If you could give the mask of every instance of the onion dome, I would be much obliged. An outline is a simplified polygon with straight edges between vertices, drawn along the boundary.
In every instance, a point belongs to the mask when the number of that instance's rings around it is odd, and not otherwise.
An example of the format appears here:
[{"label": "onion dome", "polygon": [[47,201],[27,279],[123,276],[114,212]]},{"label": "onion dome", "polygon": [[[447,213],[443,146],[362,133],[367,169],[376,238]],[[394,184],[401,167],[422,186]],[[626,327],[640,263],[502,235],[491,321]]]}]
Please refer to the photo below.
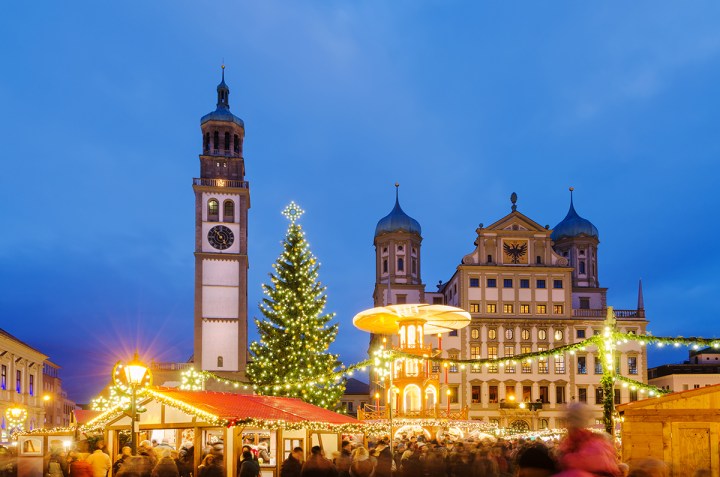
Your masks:
[{"label": "onion dome", "polygon": [[579,216],[574,208],[572,193],[574,188],[570,188],[571,195],[570,208],[565,218],[558,224],[554,227],[550,238],[556,243],[559,239],[576,237],[583,235],[593,237],[599,239],[599,233],[596,227],[588,220]]},{"label": "onion dome", "polygon": [[244,128],[244,121],[230,112],[229,103],[229,88],[224,80],[224,71],[225,67],[223,64],[222,69],[222,78],[221,82],[217,87],[218,100],[216,110],[206,115],[201,118],[201,125],[209,121],[224,121],[233,122]]},{"label": "onion dome", "polygon": [[399,203],[398,190],[400,184],[396,183],[396,200],[395,205],[391,212],[377,223],[375,234],[375,237],[383,234],[401,231],[421,235],[421,226],[416,220],[406,214],[402,209]]}]

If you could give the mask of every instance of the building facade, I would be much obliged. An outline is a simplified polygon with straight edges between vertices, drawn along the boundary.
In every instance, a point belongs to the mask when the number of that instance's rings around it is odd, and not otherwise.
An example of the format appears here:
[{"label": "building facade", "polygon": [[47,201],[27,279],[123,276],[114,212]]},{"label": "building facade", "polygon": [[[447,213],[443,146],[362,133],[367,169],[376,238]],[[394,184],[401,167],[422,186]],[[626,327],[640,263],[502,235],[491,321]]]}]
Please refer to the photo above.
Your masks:
[{"label": "building facade", "polygon": [[[437,364],[429,371],[438,375],[441,383],[440,406],[449,410],[466,410],[469,417],[523,430],[562,427],[564,410],[568,402],[579,401],[591,405],[599,422],[602,417],[602,390],[599,383],[602,375],[602,360],[593,346],[574,354],[556,355],[530,362],[514,362],[513,357],[522,353],[540,352],[581,341],[603,332],[607,309],[607,289],[600,287],[598,272],[599,233],[591,223],[578,215],[571,200],[567,216],[553,229],[542,226],[517,210],[517,196],[513,193],[510,213],[486,227],[481,224],[475,232],[475,248],[461,259],[450,279],[438,286],[438,292],[426,292],[421,277],[421,226],[400,208],[398,199],[390,214],[379,221],[375,233],[376,263],[375,306],[416,302],[451,305],[468,311],[472,318],[471,324],[461,330],[434,337],[434,355],[449,359],[509,358],[502,365],[482,367],[450,365],[443,369]],[[632,342],[619,347],[615,357],[616,370],[627,376],[647,383],[646,349]],[[616,311],[617,327],[621,332],[644,333],[647,325],[640,287],[637,309]],[[616,404],[637,399],[636,391],[618,386],[615,392]],[[370,347],[378,345],[377,336]],[[389,337],[396,346],[397,337]]]},{"label": "building facade", "polygon": [[223,78],[217,89],[217,109],[201,118],[202,150],[200,157],[200,177],[192,180],[195,197],[195,291],[194,328],[194,363],[196,368],[221,373],[231,373],[235,377],[243,378],[248,358],[247,289],[247,223],[250,198],[249,184],[245,179],[245,166],[243,154],[244,122],[229,111],[229,88],[225,82],[223,65]]},{"label": "building facade", "polygon": [[[8,441],[9,434],[20,426],[26,430],[43,427],[45,410],[42,397],[43,385],[43,364],[48,357],[44,354],[28,345],[4,330],[0,329],[0,413],[1,424],[0,442]],[[8,409],[19,409],[22,414],[17,415],[22,417],[17,422],[10,420]]]}]

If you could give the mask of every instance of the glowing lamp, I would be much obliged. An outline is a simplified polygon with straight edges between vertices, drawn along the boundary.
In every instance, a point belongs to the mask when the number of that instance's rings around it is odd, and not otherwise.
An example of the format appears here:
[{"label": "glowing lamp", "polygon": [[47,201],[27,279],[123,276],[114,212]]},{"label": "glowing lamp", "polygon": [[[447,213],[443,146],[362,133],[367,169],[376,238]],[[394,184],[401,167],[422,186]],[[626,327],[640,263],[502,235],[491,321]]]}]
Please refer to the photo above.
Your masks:
[{"label": "glowing lamp", "polygon": [[125,375],[128,382],[131,386],[139,386],[142,382],[148,369],[139,359],[137,352],[135,352],[134,358],[130,363],[125,366]]}]

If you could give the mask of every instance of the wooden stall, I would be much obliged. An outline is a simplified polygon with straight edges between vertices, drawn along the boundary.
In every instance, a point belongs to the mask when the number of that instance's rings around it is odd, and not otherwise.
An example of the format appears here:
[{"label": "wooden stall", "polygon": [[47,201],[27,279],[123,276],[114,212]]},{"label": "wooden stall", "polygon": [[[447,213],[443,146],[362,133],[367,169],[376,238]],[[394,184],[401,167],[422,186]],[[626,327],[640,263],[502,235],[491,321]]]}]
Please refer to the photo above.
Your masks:
[{"label": "wooden stall", "polygon": [[617,407],[622,423],[622,460],[632,466],[634,462],[647,458],[655,458],[668,463],[672,477],[691,477],[697,469],[709,469],[714,477],[720,477],[720,384],[671,394],[656,398],[651,398],[621,405]]},{"label": "wooden stall", "polygon": [[[302,447],[307,454],[312,446],[319,445],[323,447],[328,458],[339,449],[343,434],[338,430],[355,431],[363,425],[354,418],[327,410],[304,402],[300,399],[203,391],[187,391],[165,388],[155,388],[140,401],[145,411],[139,414],[139,442],[144,439],[157,441],[174,449],[192,446],[194,450],[195,473],[205,454],[212,452],[222,456],[227,475],[233,477],[237,475],[242,446],[248,444],[259,457],[262,477],[275,477],[279,475],[280,465],[294,447]],[[129,432],[131,420],[125,413],[119,412],[100,416],[95,424],[102,426],[110,455],[115,457],[120,451],[120,434]]]}]

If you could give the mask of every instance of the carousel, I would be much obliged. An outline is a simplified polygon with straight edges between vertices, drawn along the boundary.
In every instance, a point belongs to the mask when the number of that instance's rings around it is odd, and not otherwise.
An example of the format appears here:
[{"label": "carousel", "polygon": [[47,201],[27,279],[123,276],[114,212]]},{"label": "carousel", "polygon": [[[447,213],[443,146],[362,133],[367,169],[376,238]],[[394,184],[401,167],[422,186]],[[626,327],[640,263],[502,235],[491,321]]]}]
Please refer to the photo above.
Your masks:
[{"label": "carousel", "polygon": [[[359,313],[353,319],[353,323],[358,329],[372,333],[375,346],[374,384],[377,390],[374,395],[374,404],[369,404],[358,412],[358,420],[387,424],[394,438],[414,436],[442,440],[455,440],[469,437],[473,433],[489,430],[490,425],[484,422],[468,420],[468,411],[466,407],[458,409],[451,409],[451,389],[448,382],[447,367],[442,368],[430,359],[442,355],[442,334],[459,330],[470,324],[471,318],[469,313],[459,308],[443,305],[419,304],[397,304],[369,309]],[[437,336],[437,349],[430,343],[429,336]],[[444,397],[445,405],[441,405]]]}]

